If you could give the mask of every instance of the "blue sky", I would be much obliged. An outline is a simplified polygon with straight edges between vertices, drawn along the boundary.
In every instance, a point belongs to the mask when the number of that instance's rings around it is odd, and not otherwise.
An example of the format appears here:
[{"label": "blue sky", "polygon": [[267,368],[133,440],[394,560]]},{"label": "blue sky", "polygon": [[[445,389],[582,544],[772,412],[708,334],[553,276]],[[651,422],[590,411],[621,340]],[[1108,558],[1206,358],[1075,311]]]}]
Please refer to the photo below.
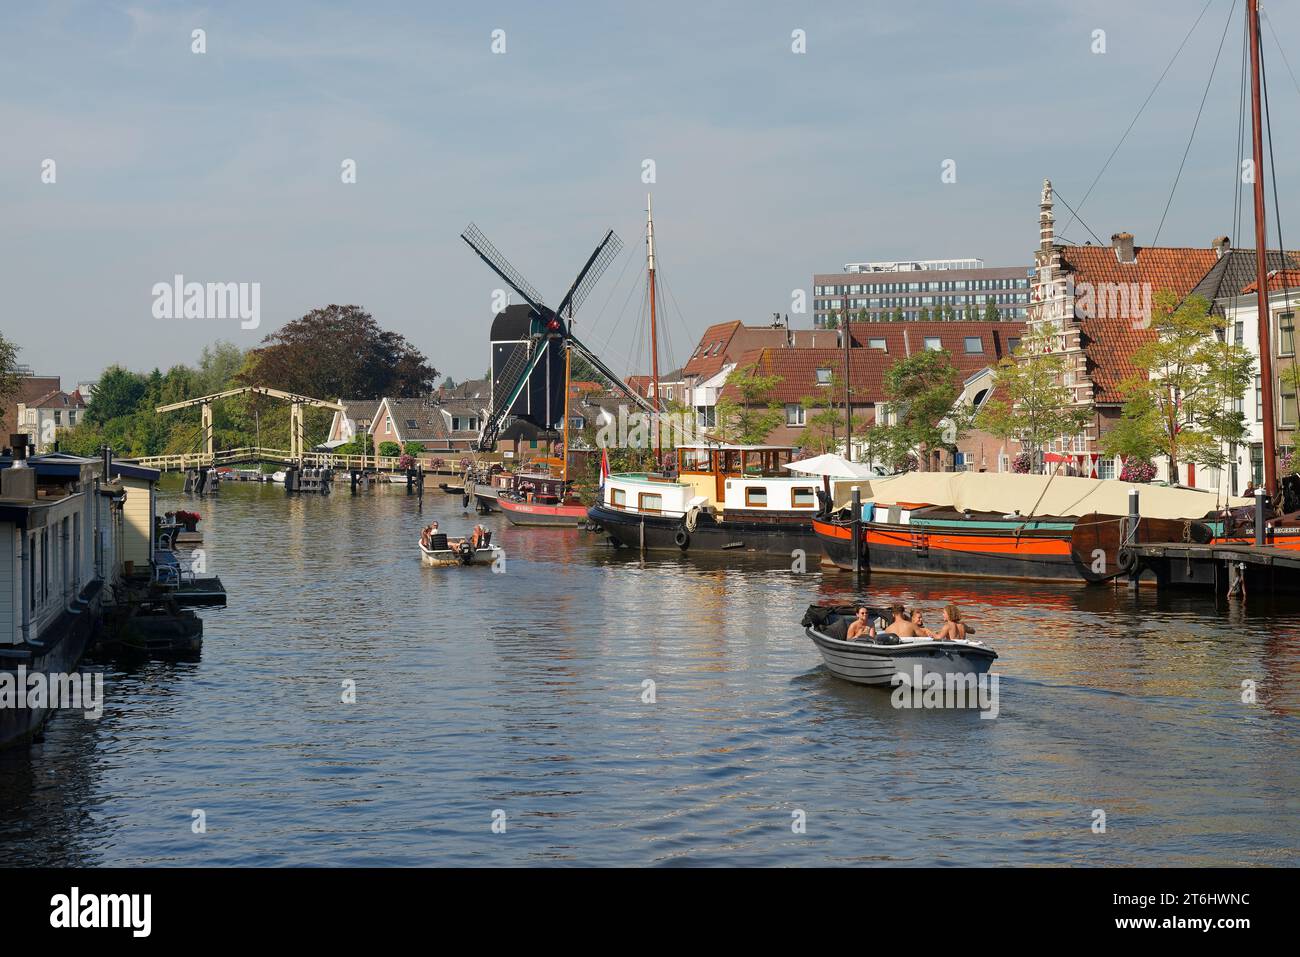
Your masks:
[{"label": "blue sky", "polygon": [[[470,5],[446,3],[59,3],[8,6],[0,42],[0,253],[6,300],[2,327],[34,369],[75,383],[115,361],[142,370],[195,360],[203,344],[224,338],[245,347],[318,304],[358,303],[420,347],[441,371],[463,379],[487,368],[491,291],[501,284],[457,238],[472,219],[554,304],[605,228],[615,227],[628,248],[579,312],[578,332],[619,371],[645,371],[637,292],[645,201],[642,160],[656,161],[655,206],[661,273],[671,293],[666,337],[679,364],[709,323],[737,319],[756,324],[791,308],[791,291],[850,260],[979,256],[991,265],[1028,264],[1037,243],[1037,194],[1045,175],[1076,205],[1204,4],[1202,0],[1098,0],[916,3],[595,3]],[[1081,213],[1103,241],[1123,228],[1150,244],[1190,132],[1232,0],[1213,0],[1199,27]],[[1242,10],[1238,2],[1200,126],[1160,239],[1162,244],[1203,246],[1232,229]],[[261,283],[261,327],[243,331],[236,320],[155,320],[151,288],[180,272],[187,280]],[[1300,95],[1265,24],[1284,238],[1300,243],[1296,126]],[[1271,3],[1270,21],[1293,63],[1300,67],[1300,13]],[[191,30],[206,30],[207,53],[191,53]],[[356,160],[357,183],[341,183],[340,163]],[[57,183],[41,183],[41,162],[57,161]],[[957,183],[940,182],[944,159],[957,161]],[[792,30],[806,31],[807,53],[791,53]],[[506,54],[490,52],[492,30],[505,30]],[[1106,53],[1090,52],[1096,29],[1106,30]],[[1090,238],[1077,223],[1066,238]]]}]

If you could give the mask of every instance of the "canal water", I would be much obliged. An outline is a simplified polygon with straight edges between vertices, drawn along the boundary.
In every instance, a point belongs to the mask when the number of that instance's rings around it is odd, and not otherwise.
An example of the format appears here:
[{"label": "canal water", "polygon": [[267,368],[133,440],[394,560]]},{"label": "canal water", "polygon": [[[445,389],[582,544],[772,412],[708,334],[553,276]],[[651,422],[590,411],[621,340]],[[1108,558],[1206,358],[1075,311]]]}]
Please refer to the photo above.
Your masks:
[{"label": "canal water", "polygon": [[[234,484],[195,504],[169,484],[161,502],[202,512],[207,566],[229,587],[229,608],[204,611],[206,638],[201,661],[105,667],[106,709],[99,720],[62,712],[30,750],[0,755],[0,865],[838,865],[1296,865],[1300,859],[1300,634],[1295,605],[1216,606],[1211,596],[878,576],[861,590],[875,603],[899,600],[933,610],[952,599],[1000,653],[997,718],[974,711],[894,709],[889,690],[853,687],[828,675],[798,622],[810,602],[852,600],[858,593],[846,572],[796,572],[781,564],[617,553],[590,532],[511,528],[501,516],[463,516],[459,499],[431,489],[420,504],[397,485],[350,495],[287,497],[278,485]],[[422,568],[414,542],[430,517],[452,532],[484,520],[506,551],[505,570]],[[346,682],[355,682],[355,703],[343,703]],[[1243,703],[1243,682],[1253,682],[1254,703]]]}]

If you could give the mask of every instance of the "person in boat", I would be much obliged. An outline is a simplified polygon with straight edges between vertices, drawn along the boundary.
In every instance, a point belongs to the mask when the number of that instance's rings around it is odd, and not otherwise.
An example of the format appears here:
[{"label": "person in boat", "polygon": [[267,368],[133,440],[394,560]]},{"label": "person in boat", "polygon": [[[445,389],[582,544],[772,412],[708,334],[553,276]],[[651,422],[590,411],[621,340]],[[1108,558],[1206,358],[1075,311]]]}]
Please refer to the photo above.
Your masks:
[{"label": "person in boat", "polygon": [[[917,629],[907,617],[904,607],[900,604],[893,604],[890,609],[893,620],[883,631],[900,638],[918,637]],[[870,636],[875,638],[876,632],[874,628],[870,630]]]},{"label": "person in boat", "polygon": [[967,628],[962,619],[961,613],[957,606],[950,604],[943,607],[944,622],[937,632],[927,633],[937,641],[944,641],[965,640],[967,635]]},{"label": "person in boat", "polygon": [[869,619],[869,611],[866,605],[857,605],[855,619],[849,625],[846,640],[851,641],[863,636],[870,636],[874,634]]}]

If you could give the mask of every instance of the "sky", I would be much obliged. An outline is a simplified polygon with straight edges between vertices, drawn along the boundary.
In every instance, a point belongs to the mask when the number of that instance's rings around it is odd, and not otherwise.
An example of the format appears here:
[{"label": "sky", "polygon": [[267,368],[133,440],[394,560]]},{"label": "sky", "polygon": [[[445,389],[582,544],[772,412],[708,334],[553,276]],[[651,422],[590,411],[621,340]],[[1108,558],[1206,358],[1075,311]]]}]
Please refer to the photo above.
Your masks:
[{"label": "sky", "polygon": [[[1038,197],[1046,176],[1087,225],[1056,206],[1065,240],[1103,242],[1122,229],[1151,244],[1189,141],[1225,25],[1228,33],[1160,238],[1161,245],[1202,246],[1233,230],[1244,1],[1214,0],[1084,206],[1083,197],[1206,3],[1202,0],[989,0],[982,2],[491,3],[51,3],[6,5],[0,40],[0,328],[36,373],[62,375],[66,389],[114,363],[142,371],[196,361],[204,345],[224,339],[247,349],[287,322],[327,303],[357,304],[421,349],[441,373],[465,380],[487,369],[493,291],[503,285],[458,237],[472,220],[554,306],[606,229],[614,227],[626,246],[577,315],[577,333],[621,374],[648,371],[643,314],[645,194],[653,190],[659,276],[665,288],[661,370],[682,364],[708,324],[733,320],[760,325],[777,312],[808,328],[812,312],[794,312],[794,290],[811,295],[811,276],[854,261],[978,257],[990,265],[1030,265],[1038,240]],[[1300,67],[1300,11],[1270,2],[1263,31],[1284,241],[1300,243],[1299,89],[1282,52]],[[181,274],[187,282],[258,283],[258,327],[234,318],[157,318],[154,286]],[[1238,245],[1254,245],[1249,214]],[[343,182],[344,161],[355,161],[355,182]],[[204,30],[205,52],[194,53],[194,30]],[[955,162],[955,182],[942,181],[946,160]]]}]

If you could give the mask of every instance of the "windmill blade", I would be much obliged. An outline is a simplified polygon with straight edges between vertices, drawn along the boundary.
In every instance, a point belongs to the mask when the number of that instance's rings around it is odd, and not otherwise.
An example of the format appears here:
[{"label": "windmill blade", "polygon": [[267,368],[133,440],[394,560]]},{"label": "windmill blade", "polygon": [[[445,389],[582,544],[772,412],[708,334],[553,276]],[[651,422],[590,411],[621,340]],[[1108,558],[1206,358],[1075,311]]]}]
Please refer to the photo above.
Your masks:
[{"label": "windmill blade", "polygon": [[556,315],[566,315],[566,308],[570,314],[578,309],[600,277],[621,250],[622,242],[611,228],[591,255],[561,303]]},{"label": "windmill blade", "polygon": [[656,410],[646,398],[640,395],[630,387],[587,347],[583,343],[570,333],[567,337],[568,348],[574,349],[589,363],[608,379],[617,390],[630,399],[644,412],[656,415]]},{"label": "windmill blade", "polygon": [[493,245],[472,221],[461,234],[461,238],[487,263],[490,268],[518,293],[540,314],[545,314],[547,310],[543,297]]}]

